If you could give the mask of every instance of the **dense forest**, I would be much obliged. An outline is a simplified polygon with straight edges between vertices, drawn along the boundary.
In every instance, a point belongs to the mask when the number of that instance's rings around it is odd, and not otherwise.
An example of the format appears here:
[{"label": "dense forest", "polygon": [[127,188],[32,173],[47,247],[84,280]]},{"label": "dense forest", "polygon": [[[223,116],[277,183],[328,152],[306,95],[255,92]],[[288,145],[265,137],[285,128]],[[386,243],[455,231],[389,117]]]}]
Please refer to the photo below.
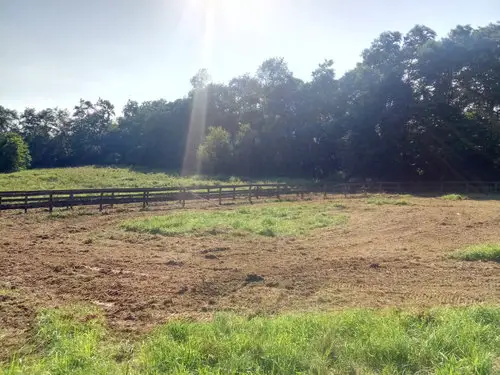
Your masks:
[{"label": "dense forest", "polygon": [[247,74],[234,78],[226,84],[211,83],[207,70],[201,70],[191,79],[192,89],[186,97],[170,102],[162,99],[140,103],[130,100],[125,105],[122,114],[117,116],[111,103],[103,98],[94,103],[83,99],[71,112],[56,108],[40,110],[27,108],[21,113],[0,106],[0,169],[7,171],[30,166],[34,168],[87,165],[131,165],[190,173],[200,172],[209,174],[251,176],[280,176],[314,178],[360,178],[404,180],[479,179],[500,179],[500,22],[482,27],[458,26],[440,40],[429,27],[418,25],[404,35],[399,32],[383,32],[362,54],[362,61],[341,77],[336,77],[333,60],[325,60],[313,71],[311,81],[305,82],[293,76],[283,58],[272,58],[263,62],[254,75]]}]

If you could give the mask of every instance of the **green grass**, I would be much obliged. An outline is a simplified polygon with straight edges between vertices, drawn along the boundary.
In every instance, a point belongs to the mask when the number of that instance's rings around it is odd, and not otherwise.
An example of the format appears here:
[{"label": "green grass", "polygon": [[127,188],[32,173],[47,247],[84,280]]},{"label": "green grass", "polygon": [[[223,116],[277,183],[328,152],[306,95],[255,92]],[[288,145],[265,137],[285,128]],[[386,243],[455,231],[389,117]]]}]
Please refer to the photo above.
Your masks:
[{"label": "green grass", "polygon": [[466,199],[467,198],[463,195],[459,194],[448,194],[443,196],[440,198],[447,200],[453,201],[462,200]]},{"label": "green grass", "polygon": [[468,261],[491,261],[500,262],[500,244],[481,244],[477,245],[474,245],[458,251],[452,254],[451,257],[457,259]]},{"label": "green grass", "polygon": [[216,185],[224,183],[233,184],[242,184],[246,182],[237,177],[223,178],[218,179],[209,177],[197,176],[181,177],[176,174],[170,174],[156,171],[136,170],[128,168],[87,166],[88,167],[42,169],[35,169],[5,174],[0,174],[0,191],[37,190],[64,189],[127,187],[169,187],[203,185]]},{"label": "green grass", "polygon": [[405,199],[399,198],[395,198],[380,196],[374,196],[369,198],[365,201],[369,204],[378,205],[394,205],[403,206],[411,204]]},{"label": "green grass", "polygon": [[40,316],[35,327],[37,332],[31,341],[32,350],[22,356],[0,365],[0,372],[6,375],[23,374],[217,374],[440,374],[494,374],[500,354],[500,307],[464,307],[460,308],[441,308],[415,313],[392,310],[348,310],[343,312],[283,315],[274,317],[261,316],[250,318],[229,314],[218,314],[209,322],[174,321],[160,327],[151,334],[136,342],[118,342],[107,332],[101,314],[91,310],[45,310]]},{"label": "green grass", "polygon": [[210,234],[227,233],[238,235],[251,233],[266,236],[288,236],[305,235],[314,229],[343,224],[347,223],[347,216],[338,212],[337,204],[300,204],[282,203],[259,207],[247,207],[229,210],[202,210],[176,212],[165,216],[156,216],[144,219],[133,219],[125,222],[120,226],[126,230],[171,236],[190,234]]},{"label": "green grass", "polygon": [[112,347],[109,343],[103,344],[106,337],[104,319],[100,311],[84,306],[77,306],[61,310],[44,310],[39,316],[36,322],[36,332],[30,343],[34,359],[25,363],[25,360],[14,357],[4,368],[2,373],[0,366],[0,374],[97,374],[112,374],[119,373],[119,365],[111,359]]}]

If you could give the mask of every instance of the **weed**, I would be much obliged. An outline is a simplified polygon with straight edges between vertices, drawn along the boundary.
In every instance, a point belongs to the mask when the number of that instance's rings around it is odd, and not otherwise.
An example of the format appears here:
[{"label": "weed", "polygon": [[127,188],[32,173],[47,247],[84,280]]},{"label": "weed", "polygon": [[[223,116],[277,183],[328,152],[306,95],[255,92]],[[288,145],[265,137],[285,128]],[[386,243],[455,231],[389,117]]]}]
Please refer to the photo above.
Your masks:
[{"label": "weed", "polygon": [[406,199],[398,198],[393,198],[381,196],[375,196],[368,198],[366,202],[369,204],[378,205],[392,205],[405,206],[410,204]]},{"label": "weed", "polygon": [[500,244],[481,244],[477,245],[474,245],[458,251],[451,255],[452,258],[457,259],[468,261],[489,261],[500,262]]}]

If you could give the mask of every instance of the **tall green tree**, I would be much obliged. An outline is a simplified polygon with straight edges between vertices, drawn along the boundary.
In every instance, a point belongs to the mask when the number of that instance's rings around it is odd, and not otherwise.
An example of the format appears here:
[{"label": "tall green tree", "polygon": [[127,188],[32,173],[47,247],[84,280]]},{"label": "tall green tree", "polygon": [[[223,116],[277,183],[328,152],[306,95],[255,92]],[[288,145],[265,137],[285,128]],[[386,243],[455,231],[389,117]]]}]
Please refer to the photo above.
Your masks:
[{"label": "tall green tree", "polygon": [[0,172],[4,173],[7,172],[14,172],[26,169],[30,166],[31,158],[29,152],[28,146],[20,135],[16,133],[6,133],[1,135],[0,136]]}]

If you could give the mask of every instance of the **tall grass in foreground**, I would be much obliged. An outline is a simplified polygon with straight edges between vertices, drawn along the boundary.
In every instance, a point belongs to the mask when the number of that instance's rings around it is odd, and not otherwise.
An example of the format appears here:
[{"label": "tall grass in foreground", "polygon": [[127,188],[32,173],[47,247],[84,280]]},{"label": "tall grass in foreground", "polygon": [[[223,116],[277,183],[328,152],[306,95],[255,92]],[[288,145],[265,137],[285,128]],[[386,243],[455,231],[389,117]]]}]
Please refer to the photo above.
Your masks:
[{"label": "tall grass in foreground", "polygon": [[156,216],[144,219],[137,219],[124,222],[121,226],[126,230],[171,236],[194,233],[195,234],[214,234],[228,232],[232,234],[241,235],[247,233],[252,233],[265,236],[275,236],[304,235],[314,229],[347,223],[347,215],[338,214],[337,204],[298,204],[282,203],[263,207],[247,207],[233,210],[189,211],[176,212],[165,216]]},{"label": "tall grass in foreground", "polygon": [[500,244],[481,244],[477,245],[474,245],[458,251],[452,254],[451,257],[457,259],[468,261],[491,261],[500,262]]},{"label": "tall grass in foreground", "polygon": [[38,332],[33,341],[37,346],[33,353],[23,358],[15,359],[3,368],[3,374],[242,374],[483,374],[494,374],[494,360],[500,357],[500,307],[470,307],[465,308],[439,308],[420,313],[394,311],[352,310],[332,313],[304,314],[249,318],[227,314],[219,314],[210,322],[172,322],[163,326],[136,344],[117,344],[107,335],[100,315],[96,312],[72,310],[68,311],[48,310],[42,313],[37,323]]}]

